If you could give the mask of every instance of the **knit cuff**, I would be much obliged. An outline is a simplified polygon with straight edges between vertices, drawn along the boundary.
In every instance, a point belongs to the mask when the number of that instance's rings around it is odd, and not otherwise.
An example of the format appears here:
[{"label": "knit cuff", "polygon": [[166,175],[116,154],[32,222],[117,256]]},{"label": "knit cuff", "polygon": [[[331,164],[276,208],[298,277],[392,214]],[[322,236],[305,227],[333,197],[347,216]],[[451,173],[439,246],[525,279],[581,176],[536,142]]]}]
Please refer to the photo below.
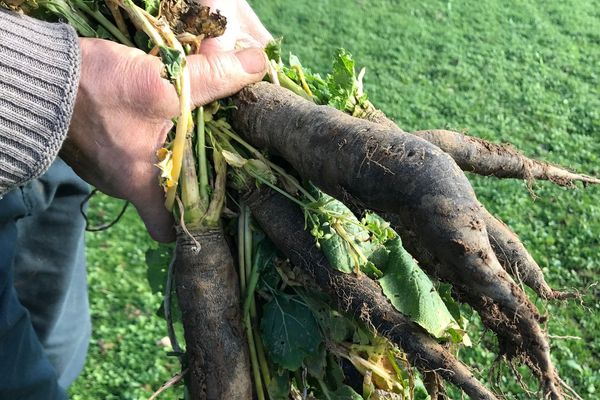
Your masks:
[{"label": "knit cuff", "polygon": [[78,87],[80,56],[79,43],[75,29],[65,24],[47,23],[0,9],[0,196],[16,186],[22,184],[43,174],[57,156],[62,143],[66,137]]}]

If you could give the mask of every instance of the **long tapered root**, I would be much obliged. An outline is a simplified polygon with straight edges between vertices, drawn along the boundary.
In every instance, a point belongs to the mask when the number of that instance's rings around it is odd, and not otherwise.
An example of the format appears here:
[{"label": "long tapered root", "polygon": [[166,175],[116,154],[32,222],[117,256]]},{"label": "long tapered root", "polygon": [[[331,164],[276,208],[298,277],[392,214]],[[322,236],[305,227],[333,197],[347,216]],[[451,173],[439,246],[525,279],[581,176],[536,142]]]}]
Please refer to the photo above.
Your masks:
[{"label": "long tapered root", "polygon": [[[528,158],[511,146],[493,143],[461,133],[445,130],[424,130],[410,133],[435,145],[451,156],[461,169],[483,175],[527,179],[547,179],[564,186],[571,186],[575,180],[591,184],[600,183],[599,178],[573,173],[561,167]],[[522,282],[531,288],[541,297],[548,300],[563,300],[581,297],[579,293],[554,290],[546,283],[542,270],[526,249],[516,234],[506,225],[492,215],[482,206],[482,216],[487,228],[490,243],[500,263],[516,281]],[[366,111],[358,116],[386,127],[404,132],[390,119],[385,114],[368,103]]]},{"label": "long tapered root", "polygon": [[305,223],[303,214],[299,207],[281,195],[270,190],[264,189],[250,195],[247,202],[256,220],[276,246],[292,263],[311,277],[319,288],[330,297],[339,310],[350,314],[354,317],[375,328],[378,333],[400,346],[407,354],[412,364],[423,371],[435,371],[447,380],[461,388],[471,399],[497,399],[495,395],[473,376],[470,370],[432,338],[421,328],[396,311],[384,295],[377,283],[363,275],[345,274],[333,269],[321,251],[315,247],[314,238],[304,229]]},{"label": "long tapered root", "polygon": [[500,264],[489,242],[486,226],[481,214],[481,207],[467,179],[451,157],[429,142],[406,133],[352,117],[328,107],[317,106],[284,89],[263,83],[246,87],[233,98],[236,108],[231,111],[231,125],[253,145],[280,155],[305,179],[311,181],[321,189],[348,204],[356,204],[363,208],[394,213],[421,239],[425,247],[450,270],[449,276],[455,283],[467,285],[473,294],[490,297],[508,317],[513,319],[528,349],[528,354],[539,368],[542,380],[549,396],[555,399],[562,398],[556,372],[550,358],[548,339],[538,322],[539,316],[536,308]]},{"label": "long tapered root", "polygon": [[[439,129],[414,131],[410,133],[435,145],[452,157],[462,170],[485,176],[493,176],[499,178],[515,178],[529,181],[536,180],[549,180],[561,186],[572,187],[578,181],[587,184],[600,184],[600,179],[590,176],[569,171],[563,167],[530,158],[526,156],[509,144],[498,144],[457,132]],[[403,132],[397,125],[382,112],[369,104],[368,110],[356,116],[382,125]]]},{"label": "long tapered root", "polygon": [[561,186],[571,187],[575,182],[579,181],[585,184],[600,184],[600,179],[595,177],[576,173],[559,166],[527,157],[512,146],[507,144],[498,144],[457,132],[445,130],[425,130],[411,133],[437,146],[452,157],[463,170],[486,176],[492,176],[500,178],[515,178],[527,180],[549,180]]},{"label": "long tapered root", "polygon": [[516,234],[504,223],[489,213],[486,209],[482,207],[482,216],[487,228],[490,243],[500,263],[511,275],[517,282],[521,282],[528,286],[535,291],[537,295],[544,299],[551,300],[562,300],[581,297],[578,293],[574,292],[560,291],[552,289],[545,280],[543,273],[540,267],[526,249]]},{"label": "long tapered root", "polygon": [[[451,268],[439,261],[425,246],[415,232],[405,226],[397,215],[387,213],[383,215],[385,219],[391,222],[392,226],[403,239],[403,245],[413,256],[428,275],[436,279],[453,284],[453,296],[461,302],[469,304],[480,316],[484,326],[494,332],[498,339],[498,354],[509,359],[516,359],[524,362],[540,380],[545,394],[554,399],[561,399],[563,394],[560,389],[560,378],[556,373],[549,360],[549,351],[541,350],[538,344],[532,345],[532,339],[527,333],[523,334],[523,329],[518,320],[520,316],[508,311],[494,300],[480,291],[474,290],[471,284],[456,278]],[[535,311],[528,321],[532,325],[539,326],[538,322],[540,318]],[[515,296],[525,297],[524,293],[519,288],[515,288]],[[541,335],[545,338],[543,331]],[[535,343],[538,339],[533,339]]]}]

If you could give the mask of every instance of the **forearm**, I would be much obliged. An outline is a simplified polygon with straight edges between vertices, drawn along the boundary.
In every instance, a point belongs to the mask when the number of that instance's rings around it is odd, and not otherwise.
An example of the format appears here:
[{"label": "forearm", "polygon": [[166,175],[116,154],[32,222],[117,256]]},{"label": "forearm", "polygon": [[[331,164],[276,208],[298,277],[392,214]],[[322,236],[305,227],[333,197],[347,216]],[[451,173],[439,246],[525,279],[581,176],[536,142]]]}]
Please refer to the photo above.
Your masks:
[{"label": "forearm", "polygon": [[0,197],[11,189],[44,173],[56,157],[66,136],[78,86],[80,57],[78,39],[74,30],[67,25],[46,23],[0,9]]}]

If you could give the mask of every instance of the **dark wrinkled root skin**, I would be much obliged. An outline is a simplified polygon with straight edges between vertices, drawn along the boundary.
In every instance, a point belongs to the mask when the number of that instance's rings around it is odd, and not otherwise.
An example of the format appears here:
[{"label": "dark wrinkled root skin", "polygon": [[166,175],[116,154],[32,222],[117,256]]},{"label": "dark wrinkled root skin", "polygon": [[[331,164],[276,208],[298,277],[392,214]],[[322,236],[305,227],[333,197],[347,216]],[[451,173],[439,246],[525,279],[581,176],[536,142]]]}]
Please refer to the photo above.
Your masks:
[{"label": "dark wrinkled root skin", "polygon": [[189,372],[187,376],[187,385],[192,399],[211,400],[252,399],[252,386],[250,378],[250,367],[246,341],[242,325],[238,281],[233,259],[223,233],[219,228],[202,232],[192,232],[195,242],[184,232],[178,232],[176,259],[174,270],[177,295],[184,325]]},{"label": "dark wrinkled root skin", "polygon": [[[498,354],[510,360],[516,359],[525,363],[539,379],[546,397],[552,399],[561,399],[563,395],[560,385],[560,379],[549,359],[549,348],[545,352],[527,330],[523,331],[522,323],[519,323],[519,315],[508,312],[490,297],[473,290],[472,284],[455,278],[451,269],[442,264],[423,244],[415,233],[403,225],[398,216],[391,214],[384,214],[383,217],[391,223],[402,239],[403,245],[418,262],[420,267],[431,277],[453,284],[453,296],[459,301],[469,304],[480,316],[484,326],[495,333],[498,340]],[[538,326],[544,320],[536,311],[530,323]],[[519,296],[526,295],[518,288]]]},{"label": "dark wrinkled root skin", "polygon": [[537,366],[548,397],[554,399],[563,398],[557,382],[557,375],[550,358],[548,339],[538,323],[539,316],[536,308],[499,263],[489,242],[487,229],[482,216],[482,209],[467,179],[451,157],[429,142],[398,130],[352,117],[328,107],[317,106],[286,90],[267,83],[259,83],[245,88],[233,98],[236,108],[231,111],[231,121],[234,128],[256,147],[267,150],[283,157],[303,178],[312,182],[329,194],[357,208],[388,212],[397,215],[403,226],[414,233],[424,248],[434,256],[444,268],[444,280],[469,288],[470,293],[491,298],[505,315],[514,321],[531,358]]},{"label": "dark wrinkled root skin", "polygon": [[408,354],[410,362],[422,371],[435,371],[445,379],[459,387],[472,399],[497,399],[495,395],[475,378],[468,368],[428,335],[423,329],[396,311],[383,294],[379,285],[364,275],[345,274],[331,268],[322,252],[316,248],[314,238],[304,229],[305,223],[304,216],[299,207],[278,193],[267,189],[262,189],[251,194],[246,200],[254,217],[264,231],[282,253],[289,258],[292,264],[302,270],[313,279],[316,285],[333,300],[334,305],[342,312],[348,313],[373,328],[380,334],[398,345]]},{"label": "dark wrinkled root skin", "polygon": [[[541,179],[550,180],[562,186],[573,186],[573,181],[579,180],[585,183],[600,183],[597,178],[571,173],[562,168],[527,158],[509,145],[500,145],[492,143],[460,133],[446,130],[425,130],[412,132],[412,134],[432,143],[451,156],[462,170],[487,176],[491,175],[502,178]],[[514,279],[525,284],[534,290],[538,296],[548,300],[563,300],[580,297],[579,293],[554,290],[548,285],[538,264],[531,256],[515,233],[501,221],[496,218],[481,205],[481,215],[487,228],[489,240],[498,260]],[[381,111],[371,105],[366,112],[362,113],[359,117],[405,133]]]},{"label": "dark wrinkled root skin", "polygon": [[[426,130],[411,133],[437,146],[452,157],[463,170],[472,172],[482,175],[493,175],[497,177],[504,177],[528,179],[548,179],[565,186],[575,180],[581,180],[588,183],[597,183],[594,178],[581,175],[574,175],[563,169],[559,168],[561,175],[554,174],[555,178],[551,179],[549,173],[541,174],[540,171],[551,171],[550,167],[557,168],[545,163],[528,159],[510,146],[494,144],[481,139],[471,137],[457,132],[442,130]],[[538,264],[531,256],[519,239],[504,223],[496,218],[481,205],[483,221],[486,225],[490,242],[496,256],[504,269],[508,271],[514,279],[525,284],[531,288],[541,297],[548,300],[562,300],[581,297],[578,293],[554,290],[548,285]],[[368,112],[360,115],[361,118],[378,123],[385,127],[403,132],[400,128],[381,111],[371,107]],[[530,165],[537,165],[533,170]]]},{"label": "dark wrinkled root skin", "polygon": [[415,233],[423,247],[445,266],[443,279],[469,288],[471,294],[491,298],[503,313],[515,322],[530,357],[539,368],[542,381],[550,398],[562,398],[555,370],[550,359],[548,341],[538,322],[539,316],[535,307],[499,263],[490,245],[481,207],[467,179],[450,156],[426,141],[392,128],[357,119],[328,107],[317,106],[285,90],[269,84],[263,83],[247,87],[233,98],[237,107],[231,114],[232,126],[253,145],[280,155],[305,179],[347,204],[396,214],[406,228]]},{"label": "dark wrinkled root skin", "polygon": [[526,249],[516,234],[504,223],[492,215],[482,207],[482,217],[487,227],[489,240],[493,250],[502,266],[506,269],[517,282],[522,282],[535,291],[537,295],[546,300],[564,300],[572,298],[580,298],[579,294],[575,292],[558,291],[551,288],[546,281],[540,267]]},{"label": "dark wrinkled root skin", "polygon": [[[549,180],[561,186],[572,187],[577,180],[587,184],[600,184],[600,179],[595,177],[571,172],[562,167],[529,158],[524,155],[512,146],[508,144],[497,144],[461,133],[447,130],[436,129],[417,131],[410,133],[435,145],[452,157],[462,170],[485,176],[493,176],[499,178],[515,178],[529,181],[536,180]],[[389,128],[396,128],[403,132],[399,127],[382,112],[374,107],[367,112],[363,113],[359,117],[380,124]]]},{"label": "dark wrinkled root skin", "polygon": [[572,187],[577,180],[587,184],[599,184],[600,180],[594,177],[576,173],[569,171],[562,167],[529,158],[524,155],[509,144],[496,144],[457,132],[445,130],[425,130],[411,133],[437,146],[451,156],[463,170],[486,176],[493,176],[499,178],[515,178],[527,180],[548,180],[561,186]]}]

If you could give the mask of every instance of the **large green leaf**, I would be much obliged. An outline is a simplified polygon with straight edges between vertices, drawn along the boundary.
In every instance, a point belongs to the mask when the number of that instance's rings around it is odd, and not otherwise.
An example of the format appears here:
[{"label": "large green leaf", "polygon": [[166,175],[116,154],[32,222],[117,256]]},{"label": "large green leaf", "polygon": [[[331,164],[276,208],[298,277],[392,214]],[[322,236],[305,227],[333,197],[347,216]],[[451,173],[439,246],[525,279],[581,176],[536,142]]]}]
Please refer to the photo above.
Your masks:
[{"label": "large green leaf", "polygon": [[397,310],[406,315],[425,329],[436,338],[453,338],[453,333],[461,331],[459,326],[438,294],[429,278],[417,265],[413,258],[402,246],[401,239],[397,237],[387,242],[386,246],[390,252],[386,265],[384,269],[385,273],[384,277],[378,280],[385,294]]},{"label": "large green leaf", "polygon": [[306,357],[317,354],[322,340],[318,325],[310,309],[299,296],[286,295],[281,293],[274,296],[272,300],[264,307],[261,328],[264,344],[270,359],[280,367],[293,371],[299,369]]},{"label": "large green leaf", "polygon": [[357,323],[345,316],[338,311],[334,309],[327,303],[325,298],[314,292],[301,292],[303,300],[308,307],[310,307],[323,333],[327,340],[331,340],[337,343],[351,339],[354,333],[358,328]]},{"label": "large green leaf", "polygon": [[[355,266],[371,277],[378,278],[384,293],[390,300],[396,309],[420,325],[435,337],[470,344],[468,338],[443,301],[429,278],[418,266],[410,254],[403,248],[400,237],[390,228],[389,223],[373,213],[368,213],[360,222],[343,203],[319,191],[314,190],[317,201],[313,206],[321,211],[316,217],[321,225],[312,230],[331,266],[345,273],[351,273],[356,270]],[[341,235],[335,224],[341,225],[345,236]]]},{"label": "large green leaf", "polygon": [[153,293],[164,293],[164,286],[166,279],[168,267],[174,250],[172,245],[162,245],[162,244],[157,247],[148,248],[145,254],[145,259],[147,266],[146,274],[148,282]]}]

